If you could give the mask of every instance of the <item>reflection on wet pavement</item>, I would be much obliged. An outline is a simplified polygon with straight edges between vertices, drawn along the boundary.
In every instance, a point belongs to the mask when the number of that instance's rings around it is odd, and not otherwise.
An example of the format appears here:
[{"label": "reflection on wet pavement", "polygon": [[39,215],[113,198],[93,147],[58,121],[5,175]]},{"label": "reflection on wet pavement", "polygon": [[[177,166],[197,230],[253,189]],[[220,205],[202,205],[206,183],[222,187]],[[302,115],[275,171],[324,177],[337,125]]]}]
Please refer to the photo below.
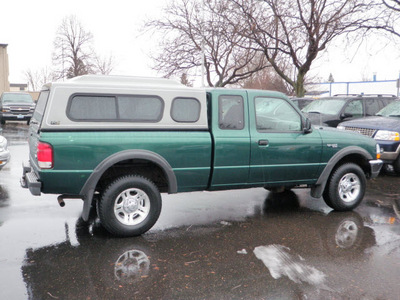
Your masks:
[{"label": "reflection on wet pavement", "polygon": [[[155,230],[139,238],[117,239],[110,237],[94,219],[87,225],[79,219],[76,228],[76,235],[79,245],[73,246],[67,241],[56,245],[28,250],[23,268],[24,279],[31,292],[38,298],[44,297],[50,286],[52,295],[59,298],[90,297],[126,297],[133,294],[135,299],[153,298],[160,299],[266,299],[280,293],[291,298],[299,294],[304,296],[313,295],[316,290],[324,294],[347,296],[341,293],[342,287],[352,288],[350,278],[342,275],[339,283],[325,285],[325,280],[331,282],[332,274],[343,271],[341,264],[344,260],[357,265],[369,257],[364,251],[376,244],[372,229],[364,226],[360,215],[354,212],[325,214],[317,211],[311,211],[294,203],[280,209],[268,201],[277,197],[266,197],[262,207],[267,208],[240,221],[226,221],[194,226],[186,226],[164,230]],[[49,274],[56,270],[60,272],[53,280],[49,277],[44,281],[40,274]],[[83,285],[91,285],[86,295],[82,289]],[[296,194],[289,193],[291,200],[298,202]],[[285,275],[290,281],[275,275]],[[278,256],[281,261],[273,263]],[[75,283],[78,275],[80,284]]]},{"label": "reflection on wet pavement", "polygon": [[26,124],[18,122],[8,122],[7,124],[1,125],[3,130],[2,134],[8,141],[10,146],[11,145],[23,144],[27,143],[27,137],[28,127]]},{"label": "reflection on wet pavement", "polygon": [[0,187],[0,208],[3,207],[8,206],[9,198],[7,189],[1,186]]},{"label": "reflection on wet pavement", "polygon": [[344,213],[333,212],[320,200],[310,198],[307,190],[288,191],[278,194],[259,189],[163,195],[163,210],[159,220],[153,229],[141,237],[120,239],[110,236],[101,226],[95,216],[88,223],[78,218],[83,204],[77,200],[68,201],[65,208],[59,208],[55,196],[34,197],[19,187],[20,166],[27,153],[26,142],[22,143],[18,133],[25,130],[23,125],[10,124],[11,130],[5,129],[5,133],[11,137],[12,162],[0,173],[0,288],[0,299],[236,299],[397,299],[400,291],[400,230],[398,177],[388,174],[370,182],[365,201],[356,211]]},{"label": "reflection on wet pavement", "polygon": [[296,283],[300,283],[304,282],[312,285],[319,286],[324,284],[326,275],[314,267],[309,266],[305,263],[305,259],[300,256],[290,254],[290,248],[280,245],[272,244],[274,245],[259,246],[254,249],[254,253],[257,258],[260,259],[269,270],[271,275],[275,280],[287,275],[288,278]]}]

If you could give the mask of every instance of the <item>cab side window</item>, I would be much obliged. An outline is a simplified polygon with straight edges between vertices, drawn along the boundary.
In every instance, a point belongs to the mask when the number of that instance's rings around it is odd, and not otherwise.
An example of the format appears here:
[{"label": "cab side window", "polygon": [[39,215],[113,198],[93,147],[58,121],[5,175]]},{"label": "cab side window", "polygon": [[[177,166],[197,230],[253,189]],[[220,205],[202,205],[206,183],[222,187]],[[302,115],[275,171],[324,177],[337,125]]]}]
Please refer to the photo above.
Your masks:
[{"label": "cab side window", "polygon": [[256,124],[258,131],[301,131],[301,117],[293,107],[286,101],[284,99],[274,98],[257,97],[255,100]]},{"label": "cab side window", "polygon": [[236,95],[222,95],[218,97],[219,109],[219,128],[226,130],[242,130],[244,127],[244,110],[243,97]]},{"label": "cab side window", "polygon": [[365,101],[365,105],[366,115],[368,116],[372,116],[376,114],[380,109],[383,105],[380,99],[366,99]]},{"label": "cab side window", "polygon": [[345,113],[351,114],[354,117],[363,117],[363,107],[362,100],[354,100],[349,103],[348,104],[345,109],[344,112]]}]

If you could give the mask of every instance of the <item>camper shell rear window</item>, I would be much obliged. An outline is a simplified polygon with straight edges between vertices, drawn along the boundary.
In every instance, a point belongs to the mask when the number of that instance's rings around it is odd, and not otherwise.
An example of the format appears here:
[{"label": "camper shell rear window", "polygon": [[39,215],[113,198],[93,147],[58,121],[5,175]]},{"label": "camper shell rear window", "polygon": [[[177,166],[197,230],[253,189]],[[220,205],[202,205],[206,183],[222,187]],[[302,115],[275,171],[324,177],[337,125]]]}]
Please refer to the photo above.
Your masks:
[{"label": "camper shell rear window", "polygon": [[49,90],[42,90],[37,101],[37,103],[32,118],[40,123],[42,120],[46,105],[47,105],[47,103],[49,95]]}]

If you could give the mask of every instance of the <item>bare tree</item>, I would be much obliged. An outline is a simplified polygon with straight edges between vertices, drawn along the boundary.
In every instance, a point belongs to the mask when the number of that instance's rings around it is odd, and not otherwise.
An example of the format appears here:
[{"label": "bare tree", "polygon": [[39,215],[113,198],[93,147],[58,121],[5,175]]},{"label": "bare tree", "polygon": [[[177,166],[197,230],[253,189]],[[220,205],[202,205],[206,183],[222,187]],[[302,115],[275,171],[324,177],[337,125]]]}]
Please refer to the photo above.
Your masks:
[{"label": "bare tree", "polygon": [[58,29],[54,43],[53,62],[59,75],[59,78],[70,78],[81,75],[93,73],[93,61],[95,56],[92,48],[93,36],[91,32],[86,31],[74,15],[63,18],[61,25]]},{"label": "bare tree", "polygon": [[266,68],[254,74],[249,78],[243,81],[239,85],[243,88],[252,89],[273,90],[281,92],[287,94],[291,94],[291,89],[288,85],[274,70],[270,68]]},{"label": "bare tree", "polygon": [[29,88],[32,91],[39,91],[42,87],[45,84],[52,81],[56,80],[56,76],[55,75],[49,68],[45,67],[41,69],[36,71],[31,71],[33,70],[29,69],[25,72],[25,77],[28,82]]},{"label": "bare tree", "polygon": [[58,29],[54,43],[53,62],[55,68],[55,72],[59,78],[71,78],[77,76],[88,74],[109,74],[113,70],[114,64],[114,60],[112,56],[106,57],[101,57],[96,54],[93,47],[93,36],[90,31],[86,31],[74,15],[63,18],[61,25]]},{"label": "bare tree", "polygon": [[[235,23],[241,20],[246,20],[248,29],[246,35],[256,46],[254,50],[263,52],[266,59],[280,76],[290,85],[299,97],[304,96],[305,91],[304,86],[305,78],[310,69],[313,62],[322,51],[335,39],[340,36],[351,34],[368,29],[369,24],[377,22],[377,16],[371,13],[379,4],[372,1],[356,0],[335,1],[331,0],[296,0],[292,1],[280,0],[232,0],[236,5],[237,14],[236,18],[231,18],[226,20]],[[287,72],[291,69],[283,69],[279,66],[292,64],[297,74],[293,77]]]},{"label": "bare tree", "polygon": [[103,57],[96,55],[94,60],[95,70],[96,68],[96,73],[104,75],[109,75],[112,71],[114,68],[114,58],[113,56]]},{"label": "bare tree", "polygon": [[187,87],[192,87],[193,85],[192,83],[188,78],[186,73],[182,73],[181,77],[180,78],[180,82],[184,85],[189,86]]},{"label": "bare tree", "polygon": [[[226,22],[228,8],[232,5],[230,0],[173,0],[165,7],[163,18],[147,22],[146,26],[161,34],[163,38],[160,44],[160,53],[154,56],[155,64],[154,69],[162,73],[167,77],[184,73],[192,76],[204,63],[207,85],[212,86],[223,86],[236,83],[247,78],[252,74],[266,67],[266,62],[264,58],[256,55],[255,51],[249,50],[252,42],[242,34],[237,34],[247,26],[243,21],[233,24]],[[252,70],[246,67],[252,61]]]},{"label": "bare tree", "polygon": [[393,10],[397,12],[400,12],[400,1],[398,0],[382,0],[383,4],[388,8]]},{"label": "bare tree", "polygon": [[400,1],[398,0],[382,0],[384,12],[385,12],[385,21],[383,24],[379,24],[377,27],[382,30],[389,33],[391,35],[396,37],[400,37],[400,28],[398,28],[398,25],[400,17]]}]

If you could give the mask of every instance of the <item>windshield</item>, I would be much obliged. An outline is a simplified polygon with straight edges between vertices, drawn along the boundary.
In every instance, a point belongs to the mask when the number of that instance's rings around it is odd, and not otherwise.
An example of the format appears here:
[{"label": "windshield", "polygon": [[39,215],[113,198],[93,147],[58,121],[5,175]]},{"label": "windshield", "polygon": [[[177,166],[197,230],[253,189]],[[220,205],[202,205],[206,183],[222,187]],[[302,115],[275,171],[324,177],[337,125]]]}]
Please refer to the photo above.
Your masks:
[{"label": "windshield", "polygon": [[3,104],[4,103],[33,103],[32,97],[28,94],[18,93],[4,93],[2,97]]},{"label": "windshield", "polygon": [[376,115],[380,116],[391,117],[400,117],[400,101],[394,101],[385,107],[380,110]]},{"label": "windshield", "polygon": [[301,110],[304,112],[309,113],[320,113],[325,114],[334,115],[338,114],[343,107],[346,102],[346,100],[342,99],[319,99],[313,101]]}]

